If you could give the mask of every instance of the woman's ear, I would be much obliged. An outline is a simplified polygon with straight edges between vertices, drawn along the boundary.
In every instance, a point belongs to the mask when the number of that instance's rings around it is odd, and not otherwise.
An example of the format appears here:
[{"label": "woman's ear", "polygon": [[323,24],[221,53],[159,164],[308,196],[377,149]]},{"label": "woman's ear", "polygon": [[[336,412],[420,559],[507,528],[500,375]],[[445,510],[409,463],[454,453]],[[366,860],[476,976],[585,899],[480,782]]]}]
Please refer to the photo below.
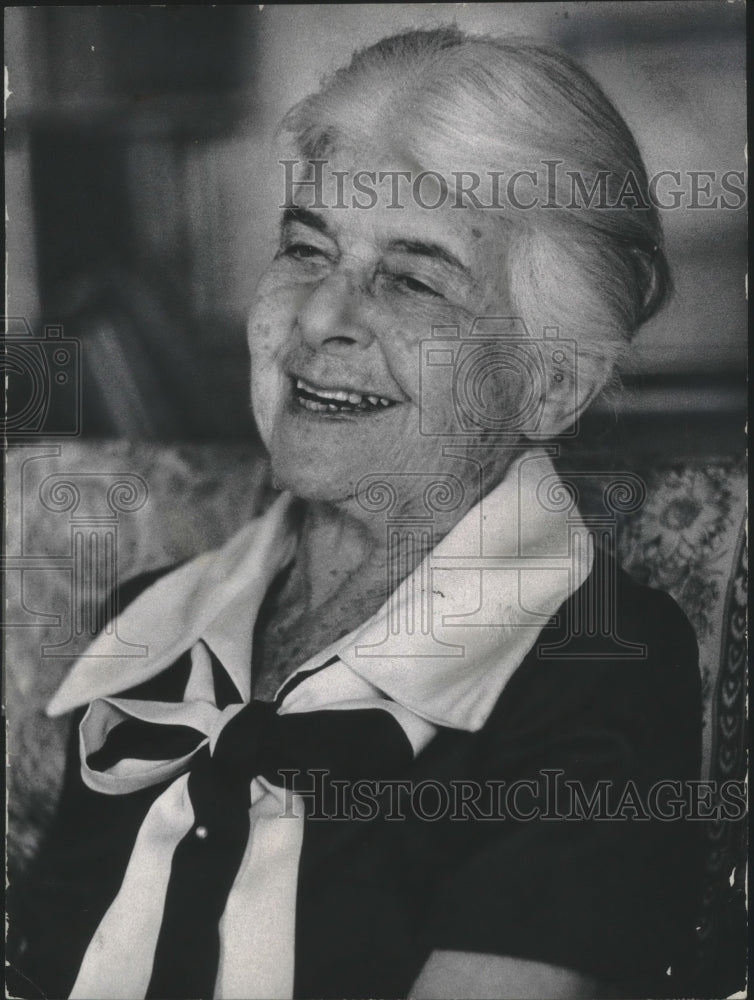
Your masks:
[{"label": "woman's ear", "polygon": [[559,364],[553,361],[547,366],[544,373],[543,400],[537,436],[557,436],[573,425],[606,385],[612,375],[613,360],[605,356],[577,351]]}]

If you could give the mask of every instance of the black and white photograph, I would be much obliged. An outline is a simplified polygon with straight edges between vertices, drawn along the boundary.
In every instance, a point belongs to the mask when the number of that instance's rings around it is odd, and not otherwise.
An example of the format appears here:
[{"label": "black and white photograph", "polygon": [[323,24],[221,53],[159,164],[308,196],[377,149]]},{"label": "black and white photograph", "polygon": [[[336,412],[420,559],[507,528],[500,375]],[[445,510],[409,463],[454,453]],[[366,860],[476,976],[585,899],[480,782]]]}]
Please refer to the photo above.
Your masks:
[{"label": "black and white photograph", "polygon": [[531,1000],[747,998],[747,240],[746,11],[743,0],[570,0],[566,2],[5,6],[5,186],[3,655],[6,723],[6,996],[28,1000]]}]

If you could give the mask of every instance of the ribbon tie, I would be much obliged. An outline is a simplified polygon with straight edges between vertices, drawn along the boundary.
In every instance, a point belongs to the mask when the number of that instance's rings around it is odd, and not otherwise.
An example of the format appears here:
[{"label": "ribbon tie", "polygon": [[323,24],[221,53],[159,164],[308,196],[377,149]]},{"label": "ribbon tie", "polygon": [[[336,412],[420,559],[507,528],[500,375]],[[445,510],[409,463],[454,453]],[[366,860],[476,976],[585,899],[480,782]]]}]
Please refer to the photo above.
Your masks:
[{"label": "ribbon tie", "polygon": [[[407,770],[420,743],[425,743],[434,728],[376,691],[337,662],[321,671],[320,689],[334,683],[341,697],[311,708],[306,691],[296,700],[269,703],[256,700],[219,707],[207,698],[177,702],[158,702],[116,697],[95,699],[81,725],[82,776],[89,787],[104,794],[124,794],[188,776],[186,788],[193,821],[174,849],[146,998],[213,996],[220,955],[220,923],[232,887],[241,866],[251,830],[250,807],[269,785],[285,788],[287,794],[312,788],[313,771],[344,781],[394,777]],[[208,668],[206,647],[200,644],[192,650],[193,681]],[[307,802],[315,808],[323,808],[324,802],[314,802],[310,792]]]},{"label": "ribbon tie", "polygon": [[[88,786],[106,794],[123,794],[159,784],[192,769],[198,756],[206,753],[211,770],[218,780],[234,775],[247,785],[256,777],[296,792],[308,772],[323,771],[340,780],[353,780],[390,777],[402,772],[413,758],[413,746],[389,707],[396,708],[388,701],[380,708],[368,703],[344,703],[351,711],[327,709],[279,715],[276,704],[257,700],[220,709],[208,702],[153,702],[114,698],[93,701],[82,725],[82,772]],[[93,732],[99,735],[96,750],[87,746]]]}]

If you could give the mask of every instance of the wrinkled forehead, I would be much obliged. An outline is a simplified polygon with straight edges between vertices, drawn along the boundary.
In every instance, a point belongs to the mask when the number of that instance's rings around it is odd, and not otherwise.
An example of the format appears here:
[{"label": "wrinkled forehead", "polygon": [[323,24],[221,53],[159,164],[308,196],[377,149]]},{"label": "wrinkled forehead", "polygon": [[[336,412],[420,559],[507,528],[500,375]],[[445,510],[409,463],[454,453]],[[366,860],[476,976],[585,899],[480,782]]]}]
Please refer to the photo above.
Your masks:
[{"label": "wrinkled forehead", "polygon": [[476,211],[469,206],[453,207],[452,193],[448,191],[443,176],[385,152],[383,158],[365,159],[361,150],[341,149],[330,158],[301,162],[295,159],[287,162],[287,207],[281,212],[281,238],[328,245],[351,262],[359,261],[369,266],[398,266],[397,260],[431,268],[443,289],[460,300],[472,293],[482,301],[507,292],[511,226],[498,215]]},{"label": "wrinkled forehead", "polygon": [[514,230],[514,221],[500,197],[500,172],[477,171],[472,168],[462,171],[456,170],[452,161],[440,151],[412,148],[406,143],[367,141],[344,134],[331,138],[328,146],[321,145],[315,155],[296,149],[281,156],[277,165],[279,208],[296,207],[334,213],[343,217],[354,214],[423,220],[428,227],[435,228],[439,224],[455,229],[472,229],[476,238],[486,233],[492,238],[508,242]]},{"label": "wrinkled forehead", "polygon": [[[423,235],[439,246],[448,241],[454,254],[461,257],[484,284],[487,270],[493,268],[497,281],[512,233],[511,220],[497,207],[489,176],[482,177],[475,169],[471,153],[446,140],[437,104],[430,94],[413,90],[409,101],[396,89],[389,101],[384,93],[373,95],[367,87],[351,86],[344,100],[321,107],[316,101],[298,118],[278,167],[281,207],[299,207],[328,215],[330,227],[342,232],[346,228],[377,231],[385,238],[404,238],[409,241]],[[482,200],[469,194],[469,190],[485,188]]]},{"label": "wrinkled forehead", "polygon": [[[355,80],[331,93],[327,88],[298,105],[287,119],[289,148],[311,174],[315,173],[317,161],[324,161],[334,170],[343,172],[347,179],[357,177],[356,184],[384,184],[392,192],[416,184],[417,204],[438,202],[437,184],[453,185],[451,174],[458,158],[453,155],[453,146],[444,134],[448,116],[442,113],[442,101],[416,81],[410,87],[406,81],[383,70],[378,74]],[[468,168],[471,158],[465,154],[462,159]],[[383,175],[374,180],[369,176],[375,173]]]},{"label": "wrinkled forehead", "polygon": [[281,178],[284,183],[284,200],[286,205],[293,202],[303,207],[314,209],[328,207],[341,210],[348,208],[364,211],[387,209],[393,211],[421,210],[434,213],[452,203],[455,179],[451,171],[443,170],[441,162],[431,167],[411,151],[389,143],[368,145],[345,138],[338,145],[316,155],[299,154],[281,159]]}]

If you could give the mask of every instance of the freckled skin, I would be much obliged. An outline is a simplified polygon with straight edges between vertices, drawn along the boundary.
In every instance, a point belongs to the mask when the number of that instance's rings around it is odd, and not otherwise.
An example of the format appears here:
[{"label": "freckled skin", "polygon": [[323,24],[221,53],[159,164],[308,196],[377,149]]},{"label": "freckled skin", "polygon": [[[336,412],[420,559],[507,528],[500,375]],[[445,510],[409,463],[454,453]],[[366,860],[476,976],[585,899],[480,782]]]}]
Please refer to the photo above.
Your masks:
[{"label": "freckled skin", "polygon": [[[510,315],[505,279],[506,237],[499,221],[468,209],[423,209],[407,198],[403,210],[389,210],[384,200],[372,209],[318,209],[332,231],[332,239],[305,233],[319,253],[303,260],[280,256],[271,263],[259,286],[248,326],[252,366],[252,402],[259,429],[268,448],[277,482],[302,497],[339,503],[354,512],[353,496],[360,479],[368,474],[442,470],[467,479],[475,474],[467,461],[442,457],[444,438],[420,432],[420,408],[424,407],[426,426],[454,430],[457,423],[448,370],[421,369],[420,346],[436,326],[459,327],[463,337],[478,314]],[[444,245],[468,267],[469,277],[438,268],[429,271],[439,294],[426,294],[381,277],[386,247],[394,239],[421,240]],[[291,406],[291,371],[320,385],[370,391],[398,402],[380,415],[327,420]],[[486,464],[502,473],[510,457],[497,443],[483,456]],[[409,509],[421,509],[421,490],[408,479],[401,502]],[[355,169],[346,156],[333,169]],[[335,192],[324,198],[326,205],[335,203]],[[424,280],[424,266],[416,274]]]}]

